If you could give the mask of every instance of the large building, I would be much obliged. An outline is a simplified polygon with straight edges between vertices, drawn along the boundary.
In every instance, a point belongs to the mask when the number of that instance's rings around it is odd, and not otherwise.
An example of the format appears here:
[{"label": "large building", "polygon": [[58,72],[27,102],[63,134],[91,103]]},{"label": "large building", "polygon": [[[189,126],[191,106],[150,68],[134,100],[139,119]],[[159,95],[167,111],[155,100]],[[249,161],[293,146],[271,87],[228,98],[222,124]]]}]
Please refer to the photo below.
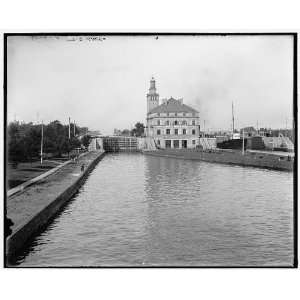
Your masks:
[{"label": "large building", "polygon": [[147,137],[152,138],[158,148],[195,148],[199,143],[200,124],[199,119],[199,112],[191,107],[183,103],[183,99],[175,99],[171,97],[170,99],[163,99],[161,105],[159,102],[159,95],[156,90],[155,81],[153,77],[151,78],[149,92],[147,95],[147,126],[146,133]]}]

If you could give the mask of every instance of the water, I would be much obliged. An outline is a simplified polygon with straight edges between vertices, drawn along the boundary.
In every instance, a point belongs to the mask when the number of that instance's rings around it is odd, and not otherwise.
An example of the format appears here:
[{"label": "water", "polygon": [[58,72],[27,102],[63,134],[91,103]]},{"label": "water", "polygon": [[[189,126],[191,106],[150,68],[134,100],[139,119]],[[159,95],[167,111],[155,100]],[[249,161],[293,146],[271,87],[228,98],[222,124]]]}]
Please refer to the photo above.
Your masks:
[{"label": "water", "polygon": [[108,154],[97,166],[79,192],[47,229],[32,241],[31,245],[16,259],[19,266],[275,266],[293,266],[293,173],[225,165],[169,158],[145,156],[141,154]]}]

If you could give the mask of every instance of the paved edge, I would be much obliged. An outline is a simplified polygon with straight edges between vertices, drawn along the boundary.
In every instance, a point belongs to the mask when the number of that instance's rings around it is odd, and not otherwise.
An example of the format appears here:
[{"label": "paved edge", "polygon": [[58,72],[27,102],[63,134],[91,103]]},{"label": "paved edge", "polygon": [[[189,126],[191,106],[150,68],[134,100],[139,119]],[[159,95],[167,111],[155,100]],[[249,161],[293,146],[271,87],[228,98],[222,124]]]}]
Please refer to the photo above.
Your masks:
[{"label": "paved edge", "polygon": [[[280,171],[293,172],[294,168],[293,169],[294,161],[286,165],[281,165],[275,160],[271,163],[264,160],[259,162],[249,156],[247,160],[240,154],[231,153],[231,155],[227,155],[219,159],[216,158],[216,153],[204,152],[195,156],[194,157],[192,152],[181,152],[183,153],[177,152],[169,152],[164,150],[164,152],[157,150],[155,151],[144,151],[143,154],[152,156],[161,157],[166,157],[180,159],[195,160],[221,164],[235,165],[247,167],[251,167],[265,169],[271,169]],[[268,157],[268,153],[261,156]],[[236,159],[233,160],[231,159],[234,155]],[[258,156],[260,153],[257,153]]]},{"label": "paved edge", "polygon": [[[105,152],[101,152],[86,168],[83,174],[70,186],[66,187],[65,191],[57,197],[49,204],[45,207],[30,220],[24,225],[6,239],[6,259],[7,261],[11,258],[23,247],[25,243],[45,226],[48,224],[48,223],[73,196],[77,192],[84,182],[89,174],[95,167],[100,160],[105,156]],[[10,267],[9,266],[6,261],[6,267]]]},{"label": "paved edge", "polygon": [[46,172],[25,182],[24,183],[13,188],[7,191],[7,197],[9,197],[19,192],[23,192],[26,187],[30,186],[35,183],[45,178],[59,170],[59,169],[63,167],[71,162],[71,160],[69,160],[65,162]]}]

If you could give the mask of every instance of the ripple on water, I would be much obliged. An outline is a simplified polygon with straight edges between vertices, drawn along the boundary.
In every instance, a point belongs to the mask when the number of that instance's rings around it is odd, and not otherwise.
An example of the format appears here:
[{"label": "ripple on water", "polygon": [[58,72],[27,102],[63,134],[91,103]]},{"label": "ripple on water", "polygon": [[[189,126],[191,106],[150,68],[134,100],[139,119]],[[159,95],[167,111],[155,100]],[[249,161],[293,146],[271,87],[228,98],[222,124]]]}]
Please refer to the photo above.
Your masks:
[{"label": "ripple on water", "polygon": [[28,249],[18,257],[18,265],[23,266],[142,266],[146,265],[205,266],[209,265],[230,266],[293,265],[293,175],[290,173],[185,160],[123,153],[125,154],[108,154],[96,167],[78,193],[47,229],[34,240]]}]

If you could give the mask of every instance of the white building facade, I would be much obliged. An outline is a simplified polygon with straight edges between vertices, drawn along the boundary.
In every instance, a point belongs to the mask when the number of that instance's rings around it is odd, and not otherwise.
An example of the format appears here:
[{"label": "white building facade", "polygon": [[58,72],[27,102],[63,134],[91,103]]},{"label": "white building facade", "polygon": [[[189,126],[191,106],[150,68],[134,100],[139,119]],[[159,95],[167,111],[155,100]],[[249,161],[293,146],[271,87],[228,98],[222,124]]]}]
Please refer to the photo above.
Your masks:
[{"label": "white building facade", "polygon": [[188,148],[195,148],[199,143],[200,125],[199,112],[191,107],[183,103],[183,99],[175,99],[171,97],[170,99],[163,99],[161,104],[159,104],[159,96],[156,90],[155,81],[153,77],[150,82],[150,87],[149,92],[147,95],[147,121],[146,136],[152,138],[158,148],[173,148],[177,149]]}]

